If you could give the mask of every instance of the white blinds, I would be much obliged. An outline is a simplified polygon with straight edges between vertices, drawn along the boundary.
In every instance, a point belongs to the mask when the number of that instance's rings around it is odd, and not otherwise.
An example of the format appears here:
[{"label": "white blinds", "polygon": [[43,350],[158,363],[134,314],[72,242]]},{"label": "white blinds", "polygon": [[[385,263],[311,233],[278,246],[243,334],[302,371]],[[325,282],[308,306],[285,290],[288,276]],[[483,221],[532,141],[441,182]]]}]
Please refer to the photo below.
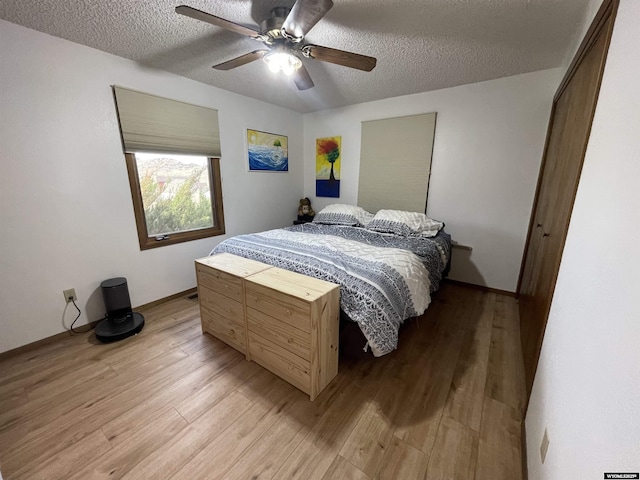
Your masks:
[{"label": "white blinds", "polygon": [[373,213],[381,209],[392,209],[419,212],[425,212],[427,199],[436,117],[436,113],[425,114],[379,120],[362,122],[361,151],[358,194],[358,205]]},{"label": "white blinds", "polygon": [[212,157],[220,157],[221,153],[217,110],[203,107],[114,86],[119,121],[124,148],[126,152],[151,152],[202,155]]}]

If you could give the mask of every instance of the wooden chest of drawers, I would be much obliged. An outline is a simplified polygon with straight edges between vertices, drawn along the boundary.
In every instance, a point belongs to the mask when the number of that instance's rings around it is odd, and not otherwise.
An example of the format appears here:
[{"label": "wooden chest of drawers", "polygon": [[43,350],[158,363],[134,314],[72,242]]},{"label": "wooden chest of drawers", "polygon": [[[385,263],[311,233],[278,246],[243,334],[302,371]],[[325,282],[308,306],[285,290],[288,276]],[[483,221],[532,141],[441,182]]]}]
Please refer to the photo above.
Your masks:
[{"label": "wooden chest of drawers", "polygon": [[248,333],[248,349],[250,358],[308,394],[312,401],[338,373],[339,285],[278,268],[272,268],[246,277],[246,298]]},{"label": "wooden chest of drawers", "polygon": [[207,332],[246,354],[248,360],[253,360],[306,393],[313,400],[337,374],[338,364],[339,286],[334,284],[229,254],[220,254],[214,256],[196,260],[196,266],[203,333]]},{"label": "wooden chest of drawers", "polygon": [[221,254],[196,260],[196,270],[202,329],[240,351],[246,354],[246,336],[247,332],[245,315],[244,288],[244,278],[271,267],[268,265],[228,254]]}]

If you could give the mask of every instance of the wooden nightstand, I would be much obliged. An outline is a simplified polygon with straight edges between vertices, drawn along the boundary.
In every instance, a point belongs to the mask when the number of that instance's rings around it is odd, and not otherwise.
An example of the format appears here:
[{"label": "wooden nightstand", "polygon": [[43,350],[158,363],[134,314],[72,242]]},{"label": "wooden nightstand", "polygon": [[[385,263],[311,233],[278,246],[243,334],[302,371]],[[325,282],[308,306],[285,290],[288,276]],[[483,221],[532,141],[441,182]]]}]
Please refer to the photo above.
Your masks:
[{"label": "wooden nightstand", "polygon": [[312,222],[314,217],[312,216],[301,216],[299,214],[296,220],[294,220],[293,224],[296,225]]}]

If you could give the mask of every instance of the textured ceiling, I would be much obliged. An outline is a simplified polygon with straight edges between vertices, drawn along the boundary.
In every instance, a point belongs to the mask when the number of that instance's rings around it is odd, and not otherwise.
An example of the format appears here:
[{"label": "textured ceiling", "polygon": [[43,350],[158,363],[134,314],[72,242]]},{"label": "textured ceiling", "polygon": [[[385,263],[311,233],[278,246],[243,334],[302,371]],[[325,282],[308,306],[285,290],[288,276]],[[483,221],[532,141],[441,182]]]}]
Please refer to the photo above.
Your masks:
[{"label": "textured ceiling", "polygon": [[274,6],[293,6],[294,0],[108,0],[1,0],[0,18],[186,77],[303,113],[470,83],[560,66],[575,30],[585,12],[587,0],[334,0],[334,6],[305,38],[307,42],[377,57],[377,68],[368,73],[310,59],[304,61],[316,87],[299,92],[290,78],[271,73],[263,62],[259,61],[228,71],[216,71],[210,67],[261,47],[261,43],[215,26],[176,14],[173,8],[182,3],[247,26],[256,27]]}]

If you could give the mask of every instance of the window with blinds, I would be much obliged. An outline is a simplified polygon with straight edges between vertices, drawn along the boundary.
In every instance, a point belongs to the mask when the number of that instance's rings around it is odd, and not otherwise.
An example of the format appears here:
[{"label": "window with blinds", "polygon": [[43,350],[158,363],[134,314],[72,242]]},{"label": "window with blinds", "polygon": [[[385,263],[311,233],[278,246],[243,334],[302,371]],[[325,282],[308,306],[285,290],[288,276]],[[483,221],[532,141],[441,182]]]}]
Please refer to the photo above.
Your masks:
[{"label": "window with blinds", "polygon": [[419,212],[426,212],[434,135],[435,131],[436,113],[417,115],[362,122],[361,149],[358,194],[358,205],[373,213],[381,209],[392,209]]},{"label": "window with blinds", "polygon": [[122,141],[129,177],[140,247],[146,249],[217,235],[225,234],[219,162],[220,146],[217,110],[168,99],[116,86],[114,92]]}]

